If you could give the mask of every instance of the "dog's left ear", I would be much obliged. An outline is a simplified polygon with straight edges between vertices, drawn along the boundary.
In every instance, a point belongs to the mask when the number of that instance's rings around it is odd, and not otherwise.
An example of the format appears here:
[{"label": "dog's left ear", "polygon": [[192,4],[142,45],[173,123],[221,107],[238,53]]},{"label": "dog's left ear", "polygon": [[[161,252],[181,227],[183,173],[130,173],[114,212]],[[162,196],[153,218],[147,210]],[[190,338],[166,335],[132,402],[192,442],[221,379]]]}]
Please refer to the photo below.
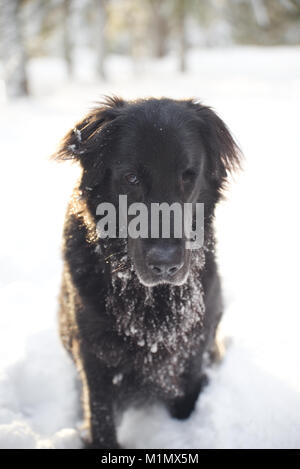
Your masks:
[{"label": "dog's left ear", "polygon": [[226,184],[227,177],[241,167],[242,153],[226,125],[220,117],[210,108],[194,101],[190,101],[189,104],[196,112],[198,121],[198,126],[207,155],[206,169],[207,177],[220,192]]},{"label": "dog's left ear", "polygon": [[106,152],[111,139],[110,134],[110,125],[121,113],[127,102],[117,97],[106,97],[105,101],[102,102],[96,107],[81,121],[77,123],[75,127],[68,132],[61,142],[57,152],[53,155],[53,159],[60,161],[69,160],[79,161],[84,168],[93,163],[93,155],[101,153],[101,149]]}]

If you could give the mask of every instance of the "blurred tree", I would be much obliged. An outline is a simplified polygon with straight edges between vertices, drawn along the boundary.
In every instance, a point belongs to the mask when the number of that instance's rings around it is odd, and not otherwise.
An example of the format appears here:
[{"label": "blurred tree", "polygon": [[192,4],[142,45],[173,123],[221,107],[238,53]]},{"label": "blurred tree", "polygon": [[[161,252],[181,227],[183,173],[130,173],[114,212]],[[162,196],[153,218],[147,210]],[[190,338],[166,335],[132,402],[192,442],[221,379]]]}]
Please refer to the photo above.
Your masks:
[{"label": "blurred tree", "polygon": [[26,56],[21,27],[20,12],[22,2],[19,0],[0,0],[0,23],[1,45],[1,53],[4,70],[4,76],[7,95],[12,98],[27,95],[28,93],[28,86],[26,70]]},{"label": "blurred tree", "polygon": [[150,8],[151,20],[151,34],[152,42],[154,45],[154,56],[158,58],[164,57],[167,53],[167,43],[170,27],[169,17],[170,13],[170,2],[166,1],[162,2],[161,0],[148,0]]},{"label": "blurred tree", "polygon": [[198,29],[200,24],[203,23],[211,2],[204,0],[172,0],[172,15],[173,19],[171,23],[173,32],[177,46],[179,61],[179,69],[181,72],[185,72],[187,68],[187,53],[189,45],[189,25],[191,20],[198,19]]},{"label": "blurred tree", "polygon": [[129,54],[132,56],[135,73],[141,72],[142,60],[150,50],[147,47],[147,34],[149,18],[148,0],[140,0],[140,3],[135,0],[126,0],[125,11],[126,17],[125,19],[127,28],[129,32]]},{"label": "blurred tree", "polygon": [[300,42],[300,4],[299,0],[253,0],[249,1],[243,0],[227,0],[227,18],[230,22],[232,26],[233,37],[235,42],[243,44],[273,45],[280,44],[296,44]]},{"label": "blurred tree", "polygon": [[95,0],[96,5],[95,6],[96,19],[97,39],[96,45],[97,59],[97,70],[98,74],[102,79],[106,80],[105,64],[105,60],[107,53],[107,47],[105,30],[107,21],[107,6],[108,0]]},{"label": "blurred tree", "polygon": [[300,0],[287,0],[283,3],[292,3],[293,7],[294,5],[299,12],[300,9]]},{"label": "blurred tree", "polygon": [[63,0],[63,35],[64,53],[64,57],[66,62],[67,70],[69,78],[73,75],[73,48],[72,33],[73,33],[71,21],[71,14],[72,16],[71,6],[72,0]]},{"label": "blurred tree", "polygon": [[174,10],[177,21],[178,36],[179,48],[179,68],[181,72],[185,72],[187,67],[186,62],[187,49],[186,26],[186,22],[189,5],[188,4],[190,0],[175,0]]}]

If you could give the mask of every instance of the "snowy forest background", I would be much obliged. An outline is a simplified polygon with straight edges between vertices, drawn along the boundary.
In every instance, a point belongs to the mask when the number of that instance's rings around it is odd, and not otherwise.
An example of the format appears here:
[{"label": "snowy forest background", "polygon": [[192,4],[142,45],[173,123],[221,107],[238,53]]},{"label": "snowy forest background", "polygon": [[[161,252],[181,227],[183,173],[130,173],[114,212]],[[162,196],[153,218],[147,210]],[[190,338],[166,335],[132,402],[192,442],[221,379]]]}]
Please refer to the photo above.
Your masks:
[{"label": "snowy forest background", "polygon": [[114,54],[131,57],[134,66],[138,68],[140,61],[150,57],[162,58],[169,54],[175,54],[177,58],[177,66],[182,72],[187,69],[187,52],[190,48],[201,47],[208,48],[238,44],[277,45],[281,44],[294,45],[300,43],[300,0],[96,0],[0,0],[0,54],[2,69],[0,73],[6,84],[6,92],[8,96],[26,95],[32,92],[29,66],[31,59],[42,57],[51,57],[60,58],[64,63],[66,79],[76,79],[78,72],[76,68],[76,57],[84,52],[90,59],[89,64],[95,76],[103,80],[109,78],[106,62],[108,57]]},{"label": "snowy forest background", "polygon": [[118,430],[119,441],[125,448],[300,448],[300,302],[299,291],[300,237],[299,204],[300,0],[0,0],[0,190],[1,212],[0,249],[0,448],[81,448],[81,421],[79,388],[74,366],[59,342],[56,318],[62,265],[61,242],[65,209],[79,170],[75,165],[54,163],[49,160],[62,136],[104,95],[116,94],[128,99],[151,96],[167,96],[178,99],[194,97],[215,109],[232,131],[245,156],[243,171],[231,182],[224,201],[218,206],[216,220],[218,261],[224,289],[225,307],[221,330],[228,346],[223,363],[208,371],[210,382],[199,399],[195,411],[187,421],[172,420],[163,408],[129,409]]}]

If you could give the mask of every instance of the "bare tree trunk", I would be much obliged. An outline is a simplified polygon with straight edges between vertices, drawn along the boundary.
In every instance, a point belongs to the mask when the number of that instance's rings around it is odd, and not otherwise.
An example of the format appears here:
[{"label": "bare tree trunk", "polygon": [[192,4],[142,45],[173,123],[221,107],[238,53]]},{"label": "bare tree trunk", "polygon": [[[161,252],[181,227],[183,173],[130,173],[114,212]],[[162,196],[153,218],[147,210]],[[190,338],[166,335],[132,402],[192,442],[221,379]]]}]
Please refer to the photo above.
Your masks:
[{"label": "bare tree trunk", "polygon": [[251,0],[252,7],[254,12],[254,15],[258,25],[262,27],[265,27],[269,25],[270,21],[267,8],[263,1],[264,0]]},{"label": "bare tree trunk", "polygon": [[130,32],[130,52],[132,60],[134,72],[137,75],[141,73],[143,65],[142,64],[142,59],[144,55],[144,29],[143,24],[139,23],[139,18],[137,10],[135,9],[133,4],[128,12],[127,19],[127,26]]},{"label": "bare tree trunk", "polygon": [[106,0],[96,0],[97,4],[97,27],[98,33],[96,37],[98,37],[97,48],[97,71],[99,76],[104,80],[106,79],[105,64],[105,60],[107,53],[106,39],[105,32],[105,28],[107,20],[107,9]]},{"label": "bare tree trunk", "polygon": [[73,76],[73,52],[72,29],[72,11],[71,6],[72,0],[63,0],[63,12],[64,16],[63,21],[64,19],[63,29],[64,27],[63,33],[64,51],[64,55],[67,67],[67,70],[69,78]]},{"label": "bare tree trunk", "polygon": [[26,71],[26,58],[21,29],[20,12],[20,0],[0,0],[0,22],[1,44],[1,54],[4,66],[4,75],[7,95],[12,98],[28,95],[28,85]]},{"label": "bare tree trunk", "polygon": [[161,0],[150,0],[150,4],[152,13],[152,35],[154,47],[154,56],[160,58],[165,56],[167,52],[168,23],[167,19],[163,12],[164,4]]},{"label": "bare tree trunk", "polygon": [[187,68],[186,61],[187,46],[186,33],[186,4],[185,0],[178,0],[178,7],[177,5],[178,11],[178,23],[179,45],[179,68],[181,72],[185,72]]}]

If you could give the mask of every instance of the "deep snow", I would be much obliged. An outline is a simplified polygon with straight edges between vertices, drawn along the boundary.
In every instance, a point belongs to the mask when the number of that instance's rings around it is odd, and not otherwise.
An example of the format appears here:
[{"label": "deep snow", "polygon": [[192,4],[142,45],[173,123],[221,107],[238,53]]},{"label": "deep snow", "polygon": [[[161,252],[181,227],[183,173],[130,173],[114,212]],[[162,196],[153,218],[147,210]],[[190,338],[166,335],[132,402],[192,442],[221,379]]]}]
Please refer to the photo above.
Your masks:
[{"label": "deep snow", "polygon": [[229,346],[223,363],[210,371],[211,383],[200,397],[196,410],[189,420],[182,422],[170,419],[164,409],[158,407],[139,411],[127,411],[119,430],[120,441],[127,447],[172,448],[300,448],[300,377],[299,238],[299,142],[300,48],[231,48],[233,49],[196,51],[190,54],[190,71],[185,75],[176,74],[172,57],[162,62],[145,61],[132,72],[127,60],[118,56],[109,61],[110,82],[97,84],[89,70],[92,59],[88,54],[82,54],[75,83],[67,84],[62,64],[57,60],[36,60],[29,65],[35,97],[8,104],[2,98],[0,118],[1,181],[0,304],[0,448],[79,448],[80,405],[75,369],[58,340],[56,320],[57,300],[61,271],[60,242],[64,212],[68,196],[78,172],[75,166],[50,164],[47,158],[65,132],[101,95],[113,93],[126,97],[155,96],[187,97],[195,96],[216,109],[235,134],[245,154],[244,172],[232,183],[227,200],[218,207],[217,220],[220,264],[227,304],[222,327]]}]

